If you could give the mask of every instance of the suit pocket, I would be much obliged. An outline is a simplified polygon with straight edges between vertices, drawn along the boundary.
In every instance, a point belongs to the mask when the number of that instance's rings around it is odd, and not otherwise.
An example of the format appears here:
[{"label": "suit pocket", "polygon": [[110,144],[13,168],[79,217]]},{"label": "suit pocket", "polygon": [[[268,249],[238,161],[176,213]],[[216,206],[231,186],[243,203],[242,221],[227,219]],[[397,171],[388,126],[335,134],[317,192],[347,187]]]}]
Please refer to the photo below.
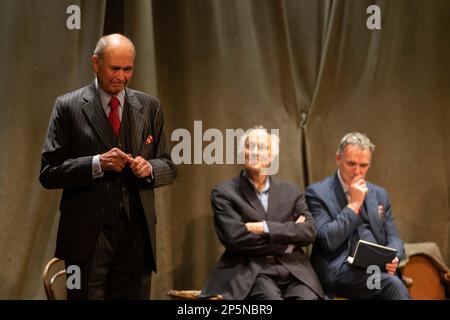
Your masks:
[{"label": "suit pocket", "polygon": [[143,145],[141,149],[140,156],[147,159],[151,158],[153,153],[153,144],[145,144],[147,145]]}]

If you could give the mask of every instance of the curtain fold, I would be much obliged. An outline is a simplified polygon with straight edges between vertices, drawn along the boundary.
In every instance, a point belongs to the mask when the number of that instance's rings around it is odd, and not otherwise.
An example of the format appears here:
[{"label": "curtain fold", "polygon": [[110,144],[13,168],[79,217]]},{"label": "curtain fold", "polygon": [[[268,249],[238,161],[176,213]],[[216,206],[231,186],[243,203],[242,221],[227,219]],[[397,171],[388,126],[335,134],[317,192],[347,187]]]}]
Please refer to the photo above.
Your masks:
[{"label": "curtain fold", "polygon": [[[0,160],[2,164],[0,168],[0,299],[44,298],[41,276],[46,261],[53,256],[55,244],[60,191],[46,191],[40,185],[38,179],[40,167],[40,154],[45,134],[54,102],[57,96],[85,85],[93,79],[89,59],[97,39],[101,34],[103,25],[104,1],[15,1],[9,0],[0,2],[1,17],[0,22],[0,70],[3,76],[0,80],[0,95],[2,99],[0,122]],[[82,9],[81,30],[67,30],[66,20],[69,16],[66,12],[67,7],[73,4],[78,5]]]},{"label": "curtain fold", "polygon": [[448,144],[449,100],[449,60],[450,46],[448,40],[450,5],[447,1],[428,2],[419,0],[377,1],[382,13],[382,30],[369,30],[365,27],[366,9],[374,1],[332,1],[329,30],[321,61],[321,65],[308,120],[306,134],[309,181],[317,181],[335,171],[334,154],[340,139],[346,132],[359,131],[366,133],[377,146],[368,179],[386,188],[393,204],[393,213],[402,238],[408,242],[434,241],[439,245],[447,262],[449,261],[449,232],[450,224],[448,176]]}]

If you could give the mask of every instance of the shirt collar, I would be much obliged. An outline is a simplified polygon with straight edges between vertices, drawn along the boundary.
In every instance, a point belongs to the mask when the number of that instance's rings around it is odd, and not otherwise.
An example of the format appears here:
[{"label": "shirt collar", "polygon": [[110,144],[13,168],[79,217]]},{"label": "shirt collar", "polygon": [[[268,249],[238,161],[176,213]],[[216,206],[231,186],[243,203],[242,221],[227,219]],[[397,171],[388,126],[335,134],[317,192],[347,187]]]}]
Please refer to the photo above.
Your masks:
[{"label": "shirt collar", "polygon": [[[109,109],[109,103],[111,99],[111,96],[105,92],[99,87],[97,77],[95,80],[95,85],[100,97],[102,105],[105,110],[105,111]],[[125,90],[121,90],[116,96],[118,99],[120,103],[120,107],[122,110],[124,105],[125,99]]]},{"label": "shirt collar", "polygon": [[343,189],[344,193],[347,193],[348,192],[348,188],[346,183],[343,180],[340,173],[340,170],[337,171],[338,178],[340,182]]}]

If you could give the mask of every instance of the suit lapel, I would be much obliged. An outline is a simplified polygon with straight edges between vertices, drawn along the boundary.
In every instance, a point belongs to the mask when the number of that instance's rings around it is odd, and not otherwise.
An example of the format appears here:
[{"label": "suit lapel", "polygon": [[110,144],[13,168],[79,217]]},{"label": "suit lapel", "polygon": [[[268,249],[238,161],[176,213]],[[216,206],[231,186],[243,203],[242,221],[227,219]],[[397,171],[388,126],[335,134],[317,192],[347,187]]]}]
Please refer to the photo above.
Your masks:
[{"label": "suit lapel", "polygon": [[113,132],[111,126],[101,105],[100,99],[96,92],[95,85],[93,81],[84,94],[82,98],[84,102],[81,107],[87,118],[90,123],[99,136],[101,140],[108,150],[113,147],[113,142],[111,138]]},{"label": "suit lapel", "polygon": [[332,198],[334,205],[340,210],[334,211],[336,212],[340,212],[347,204],[347,199],[346,199],[344,191],[338,177],[337,172],[334,176],[332,184],[330,188],[330,193],[332,194]]},{"label": "suit lapel", "polygon": [[276,219],[278,203],[281,195],[280,193],[280,189],[278,185],[275,180],[268,177],[270,180],[269,196],[268,201],[267,220],[278,220]]},{"label": "suit lapel", "polygon": [[261,219],[266,220],[266,216],[265,211],[251,184],[243,174],[243,172],[242,171],[240,176],[239,183],[239,188],[249,204],[254,208],[257,215],[256,219]]},{"label": "suit lapel", "polygon": [[378,243],[383,244],[384,242],[384,236],[382,230],[381,221],[378,216],[378,203],[374,189],[369,188],[369,192],[368,192],[364,201],[366,213],[371,227],[371,230]]},{"label": "suit lapel", "polygon": [[143,132],[145,125],[145,119],[141,112],[143,107],[135,95],[130,89],[126,89],[126,100],[129,107],[130,121],[131,147],[131,151],[133,156],[141,155],[141,150],[143,143]]}]

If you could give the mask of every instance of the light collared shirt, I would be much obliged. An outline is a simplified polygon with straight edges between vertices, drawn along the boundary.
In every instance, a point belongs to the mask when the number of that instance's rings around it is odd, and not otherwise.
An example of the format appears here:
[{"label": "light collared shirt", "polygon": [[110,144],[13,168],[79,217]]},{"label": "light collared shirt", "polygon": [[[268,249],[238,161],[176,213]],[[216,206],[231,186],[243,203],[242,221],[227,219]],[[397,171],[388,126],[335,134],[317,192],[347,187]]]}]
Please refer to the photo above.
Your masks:
[{"label": "light collared shirt", "polygon": [[[263,207],[266,213],[267,213],[268,208],[269,194],[270,184],[270,180],[268,176],[261,191],[257,188],[255,184],[248,176],[246,172],[247,171],[244,171],[244,175],[252,184],[254,186],[255,192]],[[284,253],[287,254],[292,253],[295,248],[295,245],[291,244],[289,244]],[[266,220],[263,220],[263,229],[265,234],[269,234],[269,229]]]},{"label": "light collared shirt", "polygon": [[[95,83],[97,91],[99,94],[102,106],[104,110],[107,117],[109,117],[109,114],[111,109],[109,105],[111,99],[111,95],[108,94],[101,89],[98,84],[98,80],[96,79],[95,78]],[[118,99],[120,103],[118,111],[119,111],[119,116],[120,120],[122,120],[122,116],[125,100],[125,90],[121,90],[116,96]]]},{"label": "light collared shirt", "polygon": [[270,187],[270,179],[267,177],[263,187],[261,191],[259,190],[258,189],[255,184],[248,176],[244,170],[244,174],[247,179],[251,182],[254,187],[256,194],[262,205],[265,211],[267,212],[268,208],[269,189]]},{"label": "light collared shirt", "polygon": [[347,185],[343,180],[340,173],[340,170],[338,170],[337,174],[345,195],[346,196],[346,200],[349,201],[349,196],[348,187]]},{"label": "light collared shirt", "polygon": [[[258,198],[266,213],[267,213],[268,207],[269,192],[270,186],[270,179],[267,177],[264,185],[261,191],[259,191],[252,179],[249,177],[246,171],[244,171],[243,175],[254,187],[255,192]],[[268,234],[269,233],[269,229],[266,220],[262,220],[263,224],[264,233]]]}]

